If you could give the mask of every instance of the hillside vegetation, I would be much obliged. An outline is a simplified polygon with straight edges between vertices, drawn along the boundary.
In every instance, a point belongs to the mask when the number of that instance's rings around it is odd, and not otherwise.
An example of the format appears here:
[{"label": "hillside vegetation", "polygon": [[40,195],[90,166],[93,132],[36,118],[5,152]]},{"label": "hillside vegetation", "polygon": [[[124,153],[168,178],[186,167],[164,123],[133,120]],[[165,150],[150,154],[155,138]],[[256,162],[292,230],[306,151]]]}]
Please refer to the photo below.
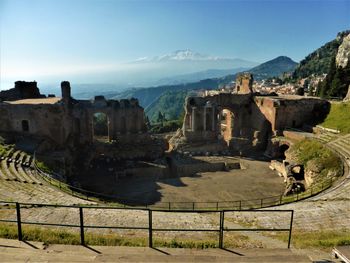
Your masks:
[{"label": "hillside vegetation", "polygon": [[261,64],[258,66],[253,68],[248,71],[254,75],[254,79],[263,79],[272,77],[276,77],[280,76],[284,73],[293,71],[297,65],[297,63],[290,58],[285,56],[279,56],[279,57]]},{"label": "hillside vegetation", "polygon": [[134,97],[138,99],[141,106],[146,108],[154,102],[163,94],[168,91],[188,91],[202,89],[216,89],[220,83],[220,79],[206,79],[198,82],[183,84],[175,85],[157,86],[159,87],[141,88],[128,90],[111,98],[115,99],[130,98]]},{"label": "hillside vegetation", "polygon": [[335,39],[327,43],[310,54],[301,61],[293,72],[291,81],[296,82],[301,79],[326,74],[326,78],[317,86],[317,90],[315,95],[322,97],[339,97],[344,98],[347,92],[350,81],[350,64],[343,68],[336,66],[336,57],[340,47],[344,45],[341,44],[346,40],[345,36],[349,35],[350,31],[339,32]]},{"label": "hillside vegetation", "polygon": [[331,64],[337,53],[338,48],[341,43],[341,38],[337,38],[327,43],[310,54],[303,59],[298,65],[293,73],[293,78],[297,79],[300,78],[305,78],[313,74],[317,75],[326,74],[330,71]]},{"label": "hillside vegetation", "polygon": [[186,97],[189,91],[183,90],[175,92],[176,91],[167,91],[160,96],[156,101],[147,108],[146,107],[145,111],[151,122],[156,122],[158,117],[158,113],[160,112],[164,115],[167,120],[172,120],[177,119],[180,114],[183,110],[183,105]]},{"label": "hillside vegetation", "polygon": [[330,111],[323,123],[319,124],[322,126],[328,128],[336,129],[341,131],[343,133],[350,133],[350,102],[343,102],[341,103],[333,103],[332,102]]}]

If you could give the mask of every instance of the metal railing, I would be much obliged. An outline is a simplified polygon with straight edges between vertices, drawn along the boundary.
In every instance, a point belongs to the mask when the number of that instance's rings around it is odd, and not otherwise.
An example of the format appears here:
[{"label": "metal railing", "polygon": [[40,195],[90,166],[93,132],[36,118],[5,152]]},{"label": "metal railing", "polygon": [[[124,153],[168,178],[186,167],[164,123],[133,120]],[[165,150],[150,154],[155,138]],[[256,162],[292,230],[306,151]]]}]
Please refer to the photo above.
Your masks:
[{"label": "metal railing", "polygon": [[[16,220],[0,219],[0,222],[13,223],[17,223],[18,240],[23,241],[23,225],[57,226],[59,227],[76,228],[80,228],[80,241],[81,245],[85,245],[85,229],[103,229],[136,230],[143,230],[148,231],[148,246],[153,248],[153,232],[213,232],[218,234],[218,248],[224,248],[224,232],[236,232],[253,231],[260,232],[264,231],[279,232],[283,231],[288,232],[288,248],[290,248],[292,234],[292,230],[294,214],[294,210],[231,210],[211,211],[195,210],[191,211],[187,210],[154,210],[146,208],[125,208],[109,206],[77,206],[52,204],[24,203],[4,201],[0,201],[1,206],[12,204],[16,206],[12,209],[16,209]],[[98,209],[107,210],[111,209],[120,210],[130,210],[143,211],[148,213],[148,226],[113,226],[91,225],[86,225],[84,222],[84,210],[88,209]],[[178,213],[210,213],[219,214],[219,223],[218,227],[208,228],[154,228],[153,224],[154,220],[153,212]],[[289,227],[283,228],[233,228],[225,227],[225,214],[230,213],[243,213],[241,212],[257,213],[255,214],[266,213],[272,214],[277,213],[286,213],[290,215]],[[76,209],[79,215],[79,224],[63,224],[43,222],[26,221],[22,221],[21,216],[21,207],[30,208],[44,207],[59,208],[72,208]],[[119,216],[117,212],[115,216]]]}]

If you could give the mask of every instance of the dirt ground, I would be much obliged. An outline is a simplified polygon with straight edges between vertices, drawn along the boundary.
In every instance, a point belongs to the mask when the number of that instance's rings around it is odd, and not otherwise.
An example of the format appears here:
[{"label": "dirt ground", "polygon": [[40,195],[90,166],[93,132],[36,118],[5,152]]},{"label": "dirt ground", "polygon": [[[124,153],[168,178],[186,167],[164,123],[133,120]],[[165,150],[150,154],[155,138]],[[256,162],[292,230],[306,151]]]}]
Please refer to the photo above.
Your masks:
[{"label": "dirt ground", "polygon": [[117,183],[115,190],[119,195],[126,199],[138,201],[151,205],[156,205],[165,202],[203,202],[232,201],[256,199],[279,195],[283,193],[284,187],[283,179],[268,168],[269,162],[245,159],[240,161],[246,169],[236,169],[228,171],[210,172],[200,173],[190,177],[182,177],[161,179],[139,178],[125,178]]}]

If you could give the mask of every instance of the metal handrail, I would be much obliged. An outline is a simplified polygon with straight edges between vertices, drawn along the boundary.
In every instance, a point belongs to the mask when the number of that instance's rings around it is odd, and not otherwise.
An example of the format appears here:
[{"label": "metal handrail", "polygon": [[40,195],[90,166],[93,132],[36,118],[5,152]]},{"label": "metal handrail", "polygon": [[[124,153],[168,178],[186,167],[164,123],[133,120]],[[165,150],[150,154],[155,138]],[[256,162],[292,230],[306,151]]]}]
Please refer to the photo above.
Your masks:
[{"label": "metal handrail", "polygon": [[[148,230],[148,246],[153,248],[153,232],[172,232],[176,231],[185,232],[215,232],[219,234],[218,243],[220,248],[224,248],[224,232],[237,231],[276,231],[280,232],[282,231],[289,232],[288,243],[288,248],[290,248],[292,234],[292,230],[294,210],[234,210],[230,209],[218,211],[210,211],[196,210],[192,211],[186,210],[170,211],[166,210],[139,209],[115,207],[86,206],[42,204],[37,203],[22,203],[10,201],[0,201],[0,204],[15,204],[16,214],[16,220],[7,220],[1,219],[0,222],[16,223],[17,225],[18,240],[23,241],[23,230],[22,225],[58,226],[61,227],[80,228],[80,241],[81,245],[85,245],[85,228],[108,229],[137,230]],[[108,209],[131,210],[136,210],[148,213],[148,226],[112,226],[90,225],[84,225],[84,216],[83,209]],[[159,228],[153,228],[153,212],[178,213],[212,213],[219,214],[220,218],[218,228]],[[230,228],[224,227],[225,217],[225,213],[230,213],[242,212],[263,213],[290,213],[290,222],[288,228]],[[54,206],[56,208],[74,208],[79,210],[79,224],[61,224],[44,222],[22,221],[21,216],[21,206],[25,206],[28,210],[28,205],[32,205],[34,207],[50,207]]]}]

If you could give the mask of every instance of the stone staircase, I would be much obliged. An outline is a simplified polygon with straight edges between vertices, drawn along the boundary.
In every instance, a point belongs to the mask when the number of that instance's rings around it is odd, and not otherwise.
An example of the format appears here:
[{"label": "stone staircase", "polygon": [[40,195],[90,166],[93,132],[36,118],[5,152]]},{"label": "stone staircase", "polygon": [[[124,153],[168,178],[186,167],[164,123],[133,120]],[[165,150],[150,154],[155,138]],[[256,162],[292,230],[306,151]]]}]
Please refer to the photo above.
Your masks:
[{"label": "stone staircase", "polygon": [[332,141],[333,140],[337,139],[339,135],[335,133],[327,132],[323,132],[319,134],[315,137],[322,142],[327,143]]}]

